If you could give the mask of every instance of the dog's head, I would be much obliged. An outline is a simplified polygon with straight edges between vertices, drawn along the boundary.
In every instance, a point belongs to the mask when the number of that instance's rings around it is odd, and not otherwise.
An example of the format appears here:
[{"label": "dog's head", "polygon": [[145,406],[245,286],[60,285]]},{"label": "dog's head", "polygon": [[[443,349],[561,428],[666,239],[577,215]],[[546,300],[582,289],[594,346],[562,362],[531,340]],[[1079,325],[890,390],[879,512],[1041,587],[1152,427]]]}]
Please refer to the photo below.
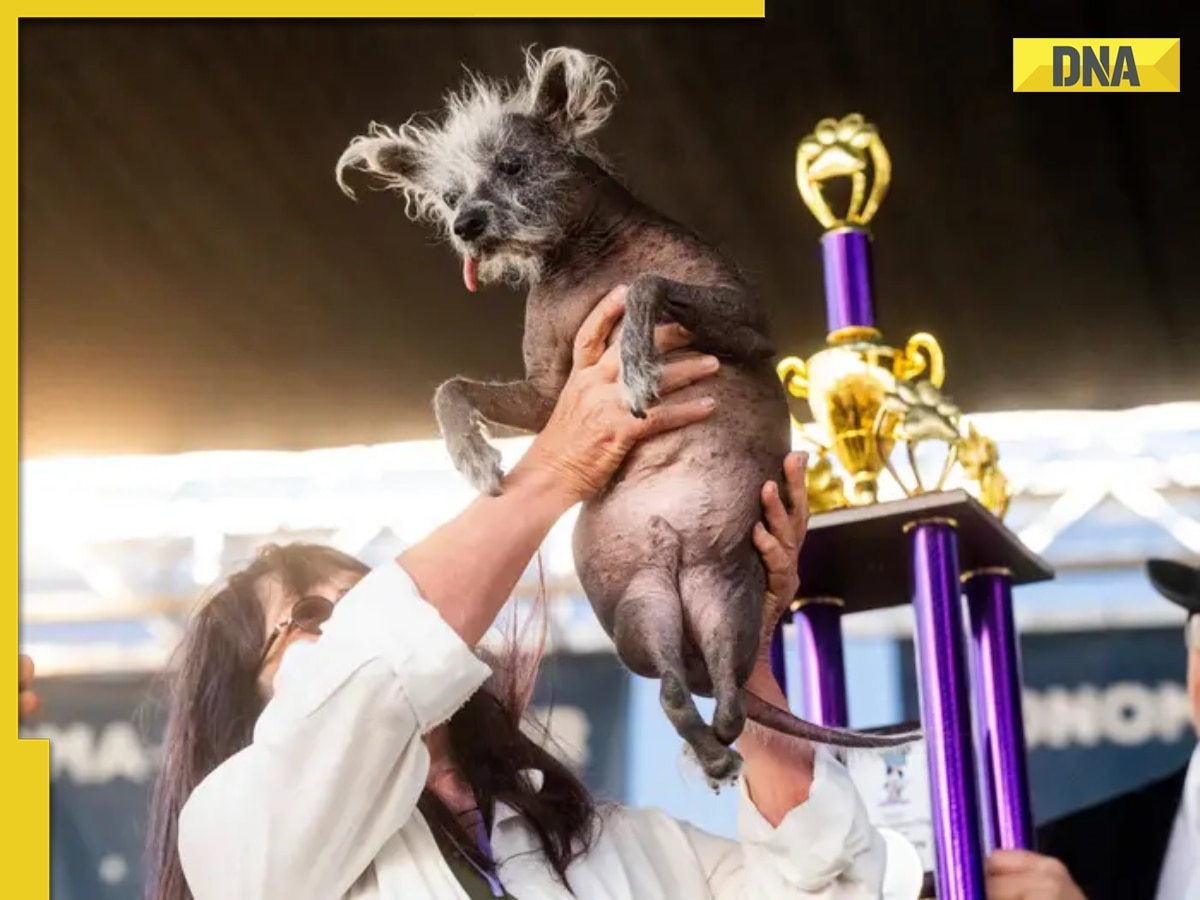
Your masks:
[{"label": "dog's head", "polygon": [[534,281],[546,255],[562,240],[572,221],[582,214],[580,192],[586,190],[583,162],[597,159],[590,138],[608,119],[616,95],[611,70],[601,59],[570,48],[554,48],[539,57],[526,51],[526,78],[514,88],[471,74],[458,92],[450,94],[439,118],[414,118],[396,129],[372,123],[367,134],[354,138],[337,163],[336,177],[345,193],[354,196],[344,179],[347,170],[367,171],[404,196],[409,216],[437,224],[463,259],[464,281],[472,291],[480,280]]}]

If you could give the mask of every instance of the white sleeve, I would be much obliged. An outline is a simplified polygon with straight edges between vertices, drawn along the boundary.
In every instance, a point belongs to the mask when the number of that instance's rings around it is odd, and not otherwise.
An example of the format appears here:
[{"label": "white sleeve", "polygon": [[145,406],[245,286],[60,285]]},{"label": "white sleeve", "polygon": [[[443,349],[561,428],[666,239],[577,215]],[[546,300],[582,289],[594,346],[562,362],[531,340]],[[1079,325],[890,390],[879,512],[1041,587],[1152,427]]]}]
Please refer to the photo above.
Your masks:
[{"label": "white sleeve", "polygon": [[877,900],[883,896],[888,852],[884,838],[869,822],[867,812],[846,770],[823,748],[817,747],[814,778],[808,799],[790,811],[774,829],[754,806],[743,778],[739,787],[738,840],[733,842],[685,824],[684,830],[703,869],[714,900]]},{"label": "white sleeve", "polygon": [[451,716],[489,678],[490,670],[420,596],[409,576],[396,563],[374,569],[340,600],[319,641],[276,682],[274,695],[256,724],[252,744],[217,767],[193,792],[179,816],[178,841],[181,864],[195,900],[257,900],[269,896],[300,900],[332,900],[345,894],[385,844],[408,820],[424,787],[430,759],[421,736]]}]

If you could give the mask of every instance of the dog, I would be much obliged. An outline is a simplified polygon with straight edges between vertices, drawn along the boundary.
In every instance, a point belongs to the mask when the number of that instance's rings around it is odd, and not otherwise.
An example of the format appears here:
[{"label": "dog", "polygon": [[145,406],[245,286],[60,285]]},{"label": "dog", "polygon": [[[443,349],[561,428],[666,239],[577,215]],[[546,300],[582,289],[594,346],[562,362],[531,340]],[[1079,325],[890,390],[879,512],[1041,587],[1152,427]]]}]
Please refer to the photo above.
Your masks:
[{"label": "dog", "polygon": [[[761,516],[760,487],[768,478],[781,482],[783,460],[790,449],[790,421],[785,393],[775,373],[767,320],[756,296],[730,260],[696,235],[639,201],[612,172],[593,139],[612,112],[616,93],[610,65],[577,49],[561,47],[526,56],[525,77],[515,88],[471,74],[460,90],[449,95],[441,118],[414,118],[395,129],[375,124],[349,144],[336,165],[337,183],[353,198],[344,176],[351,170],[364,172],[403,195],[409,216],[438,226],[462,259],[465,288],[496,281],[528,286],[523,351],[527,377],[515,382],[487,383],[456,377],[438,387],[433,401],[438,423],[454,465],[479,491],[496,495],[502,487],[501,455],[487,440],[486,423],[537,433],[546,424],[570,371],[575,333],[598,301],[617,285],[629,285],[620,336],[621,385],[632,416],[643,417],[655,400],[662,360],[654,344],[655,325],[674,320],[692,333],[692,348],[721,359],[720,372],[706,383],[681,390],[680,399],[703,392],[718,401],[715,412],[702,423],[650,438],[634,448],[608,487],[581,508],[572,543],[579,580],[623,663],[636,674],[660,680],[660,704],[714,788],[737,779],[742,759],[732,747],[749,718],[775,731],[842,747],[897,747],[916,739],[916,732],[866,734],[807,723],[743,690],[760,647],[767,573],[750,536]],[[699,713],[692,695],[716,698],[711,726]]]}]

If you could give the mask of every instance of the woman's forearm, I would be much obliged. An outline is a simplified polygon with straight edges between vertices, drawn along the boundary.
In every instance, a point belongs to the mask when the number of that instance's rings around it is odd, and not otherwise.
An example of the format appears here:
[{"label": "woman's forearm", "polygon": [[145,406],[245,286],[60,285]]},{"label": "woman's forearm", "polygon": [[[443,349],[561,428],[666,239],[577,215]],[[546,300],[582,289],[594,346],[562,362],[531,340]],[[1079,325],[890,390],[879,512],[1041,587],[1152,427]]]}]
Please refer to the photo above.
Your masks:
[{"label": "woman's forearm", "polygon": [[522,461],[505,479],[503,495],[480,497],[456,517],[396,557],[424,597],[469,646],[475,646],[487,632],[553,525],[575,502],[547,470]]},{"label": "woman's forearm", "polygon": [[[814,749],[808,742],[770,731],[750,722],[737,742],[737,746],[745,761],[744,775],[752,802],[770,824],[777,827],[791,810],[807,800],[813,779]],[[766,661],[761,661],[755,668],[745,687],[772,705],[787,709],[787,702]]]}]

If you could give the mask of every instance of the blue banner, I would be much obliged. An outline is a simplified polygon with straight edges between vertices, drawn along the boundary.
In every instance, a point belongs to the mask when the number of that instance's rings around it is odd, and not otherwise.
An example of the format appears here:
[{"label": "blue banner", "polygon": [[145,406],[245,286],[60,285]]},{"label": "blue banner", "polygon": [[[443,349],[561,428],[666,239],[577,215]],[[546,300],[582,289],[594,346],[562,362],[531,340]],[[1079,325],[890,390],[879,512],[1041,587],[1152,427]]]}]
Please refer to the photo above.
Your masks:
[{"label": "blue banner", "polygon": [[[1181,628],[1134,628],[1118,630],[1026,634],[1021,641],[1025,689],[1024,706],[1034,815],[1040,823],[1162,777],[1183,766],[1196,743],[1185,684],[1186,655]],[[904,641],[900,650],[905,716],[915,718],[918,711],[912,642]]]}]

